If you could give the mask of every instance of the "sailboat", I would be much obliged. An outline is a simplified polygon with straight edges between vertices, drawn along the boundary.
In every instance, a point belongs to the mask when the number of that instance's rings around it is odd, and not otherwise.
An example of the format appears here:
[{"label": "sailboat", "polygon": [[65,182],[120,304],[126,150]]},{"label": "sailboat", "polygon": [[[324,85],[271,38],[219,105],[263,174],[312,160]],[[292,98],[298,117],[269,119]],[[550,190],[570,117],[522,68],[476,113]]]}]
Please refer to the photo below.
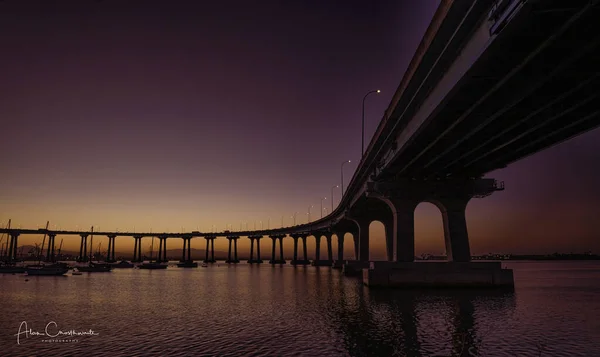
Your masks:
[{"label": "sailboat", "polygon": [[[43,238],[42,244],[38,251],[38,265],[30,265],[25,268],[27,275],[36,276],[58,276],[66,274],[68,272],[68,268],[62,264],[50,264],[46,265],[41,263],[41,257],[43,253],[44,246],[46,237],[46,232]],[[47,230],[49,222],[47,222],[46,229]]]},{"label": "sailboat", "polygon": [[152,240],[150,256],[150,261],[147,263],[143,263],[137,267],[140,269],[166,269],[168,265],[166,264],[162,264],[157,262],[153,262],[152,260],[153,254],[153,248],[154,238],[153,236]]},{"label": "sailboat", "polygon": [[91,228],[92,235],[91,236],[90,247],[90,251],[89,262],[87,266],[78,266],[77,269],[80,272],[109,272],[112,270],[112,266],[109,264],[99,263],[95,263],[92,261],[93,257],[93,225]]},{"label": "sailboat", "polygon": [[[0,242],[0,255],[6,258],[6,262],[0,262],[0,273],[6,273],[10,274],[25,273],[25,268],[15,265],[15,263],[10,261],[8,255],[9,247],[8,249],[10,239],[8,234],[6,234],[6,249],[1,249],[1,243],[5,237],[4,238],[4,233]],[[6,228],[10,229],[11,221],[10,218]]]}]

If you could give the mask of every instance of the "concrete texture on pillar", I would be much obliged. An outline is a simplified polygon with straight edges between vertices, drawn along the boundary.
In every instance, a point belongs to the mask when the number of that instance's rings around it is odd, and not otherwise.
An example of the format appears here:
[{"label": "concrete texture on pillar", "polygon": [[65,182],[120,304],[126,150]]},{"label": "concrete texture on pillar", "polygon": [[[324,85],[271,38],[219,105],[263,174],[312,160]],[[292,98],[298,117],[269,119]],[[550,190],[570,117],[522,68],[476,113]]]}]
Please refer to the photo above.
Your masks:
[{"label": "concrete texture on pillar", "polygon": [[[332,256],[333,258],[332,247],[331,236],[332,236],[331,232],[317,232],[313,234],[315,238],[316,245],[315,258],[311,263],[311,265],[319,267],[319,266],[332,267],[333,261]],[[325,236],[327,245],[327,259],[325,260],[321,259],[320,250],[321,237]]]},{"label": "concrete texture on pillar", "polygon": [[[286,264],[286,262],[283,255],[283,238],[287,235],[283,234],[279,234],[277,235],[273,235],[269,236],[272,240],[273,241],[272,250],[272,256],[270,261],[268,262],[271,264]],[[280,242],[280,254],[279,259],[276,259],[275,253],[276,251],[276,243],[278,239]]]},{"label": "concrete texture on pillar", "polygon": [[334,233],[337,237],[337,259],[332,263],[332,267],[335,269],[342,269],[343,264],[344,260],[344,240],[345,232],[341,232],[339,231]]},{"label": "concrete texture on pillar", "polygon": [[193,261],[191,258],[191,236],[182,236],[183,244],[182,259],[177,263],[177,267],[184,268],[196,268],[198,267],[198,263]]},{"label": "concrete texture on pillar", "polygon": [[[251,235],[253,236],[248,236],[251,242],[250,254],[250,258],[247,262],[251,264],[258,264],[263,263],[263,262],[260,256],[260,239],[263,237],[260,235]],[[254,256],[254,243],[256,243],[256,259]]]},{"label": "concrete texture on pillar", "polygon": [[214,240],[216,237],[209,235],[208,235],[204,237],[206,240],[206,249],[204,263],[215,263],[216,261],[214,257]]},{"label": "concrete texture on pillar", "polygon": [[[237,255],[237,241],[239,238],[239,236],[228,236],[227,238],[229,242],[229,247],[228,258],[225,263],[235,264],[239,263],[239,261]],[[232,253],[232,245],[233,247],[233,256]]]}]

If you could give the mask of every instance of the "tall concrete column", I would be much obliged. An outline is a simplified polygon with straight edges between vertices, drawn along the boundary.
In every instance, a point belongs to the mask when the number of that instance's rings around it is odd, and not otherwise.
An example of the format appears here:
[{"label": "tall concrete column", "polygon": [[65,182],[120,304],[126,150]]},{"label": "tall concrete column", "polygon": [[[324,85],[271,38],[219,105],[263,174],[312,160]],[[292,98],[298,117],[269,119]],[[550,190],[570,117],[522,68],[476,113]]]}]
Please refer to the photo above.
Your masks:
[{"label": "tall concrete column", "polygon": [[331,233],[327,233],[325,236],[326,238],[327,244],[328,260],[331,261],[333,260],[332,243],[332,235]]},{"label": "tall concrete column", "polygon": [[10,236],[11,236],[11,240],[9,256],[9,261],[17,260],[18,256],[18,238],[20,234],[18,233],[11,233]]},{"label": "tall concrete column", "polygon": [[[414,232],[414,211],[418,203],[417,201],[406,199],[392,199],[390,200],[393,216],[393,220],[392,224],[393,228],[393,260],[399,262],[413,262],[415,253]],[[384,224],[387,230],[388,224]]]},{"label": "tall concrete column", "polygon": [[303,237],[302,235],[303,249],[303,260],[306,261],[308,260],[307,251],[307,237],[305,234]]},{"label": "tall concrete column", "polygon": [[81,239],[79,255],[79,261],[86,261],[85,257],[87,257],[87,235],[81,235]]},{"label": "tall concrete column", "polygon": [[211,261],[214,262],[215,262],[215,254],[214,243],[215,237],[212,237],[211,240]]},{"label": "tall concrete column", "polygon": [[314,235],[316,243],[315,260],[318,261],[320,260],[320,245],[322,233],[317,233]]},{"label": "tall concrete column", "polygon": [[163,244],[162,239],[161,237],[157,237],[159,238],[159,245],[157,257],[157,262],[161,263],[160,262],[162,261],[162,252]]},{"label": "tall concrete column", "polygon": [[142,240],[141,242],[142,237],[140,236],[138,247],[138,258],[140,262],[143,262],[142,249]]},{"label": "tall concrete column", "polygon": [[162,259],[164,262],[168,262],[167,255],[167,238],[166,236],[163,240],[163,257]]},{"label": "tall concrete column", "polygon": [[186,243],[186,239],[184,236],[183,241],[182,256],[181,260],[182,262],[186,260],[186,247],[187,241]]},{"label": "tall concrete column", "polygon": [[248,260],[254,260],[254,238],[250,238],[251,245],[250,248],[250,259]]},{"label": "tall concrete column", "polygon": [[112,255],[111,259],[112,261],[116,261],[115,246],[116,240],[116,236],[114,237],[113,238],[112,251]]},{"label": "tall concrete column", "polygon": [[14,247],[15,235],[14,233],[10,233],[10,240],[8,248],[7,257],[8,261],[12,261]]},{"label": "tall concrete column", "polygon": [[293,260],[295,263],[298,259],[297,253],[298,249],[298,239],[299,237],[295,235],[292,236],[293,240]]},{"label": "tall concrete column", "polygon": [[259,261],[261,260],[260,247],[260,238],[258,237],[256,238],[257,252],[257,260]]},{"label": "tall concrete column", "polygon": [[112,242],[111,236],[108,236],[108,243],[106,259],[105,259],[107,262],[110,261],[111,252]]},{"label": "tall concrete column", "polygon": [[344,259],[344,240],[345,232],[337,232],[335,233],[338,238],[338,249],[337,260],[339,261],[343,261]]},{"label": "tall concrete column", "polygon": [[280,260],[284,261],[283,245],[283,237],[281,237],[279,238],[280,242]]},{"label": "tall concrete column", "polygon": [[234,238],[234,259],[237,264],[238,261],[238,255],[237,244],[238,238]]},{"label": "tall concrete column", "polygon": [[[369,261],[369,228],[371,221],[367,219],[361,219],[356,221],[358,225],[359,230],[358,231],[358,239],[356,239],[356,235],[354,235],[355,239],[354,238],[355,244],[355,249],[358,253],[355,260],[364,261]],[[356,245],[358,242],[358,248]]]},{"label": "tall concrete column", "polygon": [[276,249],[276,242],[277,238],[273,237],[271,237],[272,239],[272,261],[274,262],[276,259],[275,253]]},{"label": "tall concrete column", "polygon": [[210,249],[209,245],[210,239],[206,237],[205,236],[206,243],[205,258],[205,262],[208,262],[209,260],[209,247]]},{"label": "tall concrete column", "polygon": [[444,227],[444,234],[447,258],[449,261],[462,262],[469,262],[471,258],[467,227],[465,214],[466,206],[468,202],[468,198],[466,199],[459,199],[445,200],[441,202],[443,206],[442,214]]},{"label": "tall concrete column", "polygon": [[393,219],[391,220],[385,220],[382,222],[384,226],[385,234],[386,253],[386,257],[387,261],[394,261],[394,224]]},{"label": "tall concrete column", "polygon": [[187,261],[192,261],[191,256],[191,237],[188,237],[187,240]]},{"label": "tall concrete column", "polygon": [[231,261],[232,259],[232,239],[228,237],[227,236],[228,242],[228,261]]}]

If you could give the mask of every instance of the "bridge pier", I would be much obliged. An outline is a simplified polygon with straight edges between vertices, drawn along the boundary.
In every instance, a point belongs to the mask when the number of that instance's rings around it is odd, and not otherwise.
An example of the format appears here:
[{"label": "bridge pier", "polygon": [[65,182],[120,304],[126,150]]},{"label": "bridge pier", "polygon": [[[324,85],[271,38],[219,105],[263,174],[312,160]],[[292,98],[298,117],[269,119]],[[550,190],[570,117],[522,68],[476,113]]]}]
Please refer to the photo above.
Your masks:
[{"label": "bridge pier", "polygon": [[[484,197],[499,189],[493,179],[456,179],[444,181],[404,181],[370,184],[367,190],[367,197],[378,198],[388,204],[393,214],[393,222],[384,222],[385,227],[393,226],[393,248],[394,262],[371,262],[369,267],[363,270],[363,283],[369,286],[420,287],[424,286],[439,287],[462,287],[466,286],[489,287],[514,287],[512,270],[503,269],[499,263],[472,263],[471,259],[465,212],[467,204],[472,197]],[[424,201],[431,202],[441,210],[444,226],[444,239],[448,263],[414,263],[414,211],[417,205]]]},{"label": "bridge pier", "polygon": [[[194,262],[191,258],[191,236],[182,236],[183,244],[182,253],[182,257],[179,263],[177,263],[177,266],[183,268],[193,268],[198,267],[198,263]],[[187,259],[186,257],[187,254]]]},{"label": "bridge pier", "polygon": [[107,253],[106,262],[114,262],[116,261],[115,252],[115,243],[116,235],[109,235],[108,238],[108,246]]},{"label": "bridge pier", "polygon": [[79,252],[78,262],[86,262],[88,261],[87,248],[87,239],[88,235],[86,234],[82,234],[81,237],[80,251]]},{"label": "bridge pier", "polygon": [[[251,242],[250,253],[250,258],[247,262],[251,264],[256,263],[263,263],[263,262],[260,256],[260,239],[263,237],[259,235],[251,235],[253,236],[248,236]],[[256,241],[256,249],[257,255],[255,260],[254,253],[254,244]]]},{"label": "bridge pier", "polygon": [[333,233],[338,237],[338,241],[337,239],[338,246],[337,251],[337,258],[333,263],[332,268],[335,269],[342,269],[344,262],[344,240],[345,232],[339,231]]},{"label": "bridge pier", "polygon": [[[331,267],[332,263],[331,240],[331,235],[332,234],[328,233],[317,232],[312,235],[315,237],[316,245],[315,258],[310,265],[317,266],[327,266]],[[323,235],[327,238],[328,256],[328,260],[320,260],[320,251],[321,239]]]},{"label": "bridge pier", "polygon": [[141,240],[142,236],[134,236],[134,251],[133,258],[132,262],[142,262],[141,247]]},{"label": "bridge pier", "polygon": [[10,241],[8,251],[8,261],[11,262],[16,261],[18,257],[18,253],[17,249],[18,243],[18,238],[20,234],[15,232],[11,232],[10,235]]},{"label": "bridge pier", "polygon": [[[270,261],[268,262],[271,264],[286,264],[283,253],[283,238],[285,237],[284,233],[279,235],[274,235],[268,236],[273,240],[272,247],[272,256]],[[276,259],[275,253],[276,251],[276,243],[278,239],[280,242],[280,250],[279,259]]]},{"label": "bridge pier", "polygon": [[[205,260],[203,261],[206,263],[215,263],[216,261],[214,257],[214,241],[216,237],[212,236],[205,236],[206,242]],[[210,252],[210,257],[209,254],[209,250]]]},{"label": "bridge pier", "polygon": [[55,234],[49,234],[48,237],[48,246],[46,252],[47,252],[46,257],[46,261],[49,262],[54,262],[55,260],[55,253],[54,249],[55,243]]},{"label": "bridge pier", "polygon": [[[227,238],[229,242],[229,245],[228,258],[225,263],[232,263],[234,264],[239,263],[237,252],[237,241],[239,238],[239,236],[228,236]],[[233,242],[234,250],[234,255],[232,258],[232,244]]]}]

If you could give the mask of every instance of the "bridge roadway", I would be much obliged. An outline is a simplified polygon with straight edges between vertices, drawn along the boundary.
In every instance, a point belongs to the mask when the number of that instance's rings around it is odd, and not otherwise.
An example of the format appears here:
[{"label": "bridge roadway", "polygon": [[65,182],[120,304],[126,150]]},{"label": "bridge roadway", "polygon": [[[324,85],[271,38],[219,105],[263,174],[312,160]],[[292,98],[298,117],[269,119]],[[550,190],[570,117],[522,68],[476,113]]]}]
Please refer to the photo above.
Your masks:
[{"label": "bridge roadway", "polygon": [[[381,221],[385,227],[387,260],[399,266],[414,261],[414,210],[420,202],[432,202],[442,211],[446,252],[450,262],[469,263],[470,255],[465,210],[470,199],[485,197],[504,188],[504,184],[483,175],[599,126],[599,72],[596,61],[600,56],[600,11],[599,0],[473,0],[443,0],[437,10],[369,144],[338,207],[326,217],[303,225],[260,231],[228,233],[130,233],[100,232],[94,234],[142,237],[155,236],[167,238],[206,237],[207,243],[215,237],[230,236],[270,236],[273,240],[272,262],[275,262],[275,241],[287,235],[305,237],[309,235],[343,237],[346,232],[352,232],[358,267],[367,267],[369,258],[369,224],[374,220]],[[10,235],[44,233],[37,230],[10,230]],[[81,235],[81,232],[52,232],[48,234]],[[340,248],[338,260],[344,260]]]}]

